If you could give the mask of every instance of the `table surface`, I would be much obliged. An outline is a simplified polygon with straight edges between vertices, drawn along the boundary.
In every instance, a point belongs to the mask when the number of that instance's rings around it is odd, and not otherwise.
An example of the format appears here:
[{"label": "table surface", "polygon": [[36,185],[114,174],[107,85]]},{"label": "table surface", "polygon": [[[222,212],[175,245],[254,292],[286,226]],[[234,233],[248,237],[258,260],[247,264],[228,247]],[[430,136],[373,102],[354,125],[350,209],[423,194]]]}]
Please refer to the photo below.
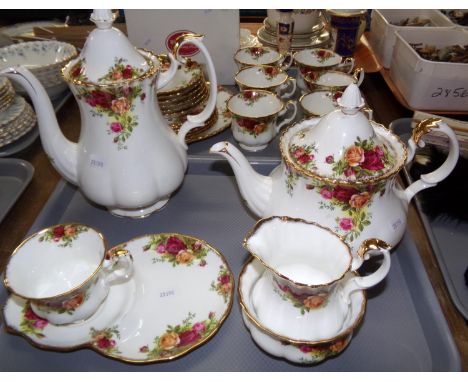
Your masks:
[{"label": "table surface", "polygon": [[[8,257],[15,248],[23,239],[60,179],[60,175],[55,171],[44,152],[39,138],[25,151],[14,156],[31,162],[35,169],[35,174],[30,184],[0,225],[0,272],[3,272]],[[423,262],[460,353],[462,361],[463,370],[468,372],[468,324],[452,303],[426,234],[417,211],[411,202],[408,217],[408,224]],[[370,106],[374,111],[374,120],[388,126],[391,121],[399,118],[412,116],[412,112],[404,108],[395,98],[383,79],[381,74],[377,72],[367,74],[361,88]],[[66,137],[77,142],[80,132],[80,117],[78,107],[74,98],[71,98],[60,111],[57,116],[61,128]],[[250,25],[243,25],[243,27],[250,27]]]}]

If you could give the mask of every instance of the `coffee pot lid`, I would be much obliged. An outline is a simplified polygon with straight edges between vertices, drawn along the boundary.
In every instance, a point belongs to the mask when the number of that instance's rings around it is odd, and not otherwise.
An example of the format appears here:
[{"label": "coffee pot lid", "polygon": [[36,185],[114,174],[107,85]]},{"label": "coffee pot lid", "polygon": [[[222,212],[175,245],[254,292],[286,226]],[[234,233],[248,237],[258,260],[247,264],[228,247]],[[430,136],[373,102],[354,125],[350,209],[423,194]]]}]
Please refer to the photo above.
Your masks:
[{"label": "coffee pot lid", "polygon": [[293,163],[294,167],[304,174],[339,182],[365,182],[374,180],[383,176],[394,169],[396,162],[396,154],[391,142],[381,135],[377,134],[371,122],[361,110],[365,103],[357,85],[351,83],[337,101],[339,108],[322,117],[317,124],[305,127],[291,135],[287,144],[287,153],[283,152],[288,162]]},{"label": "coffee pot lid", "polygon": [[110,9],[95,9],[91,15],[90,20],[95,23],[97,27],[89,34],[79,56],[70,63],[67,77],[74,80],[99,84],[112,83],[132,80],[140,77],[144,75],[150,70],[154,69],[151,60],[138,52],[136,48],[132,45],[124,33],[112,26],[115,16]]}]

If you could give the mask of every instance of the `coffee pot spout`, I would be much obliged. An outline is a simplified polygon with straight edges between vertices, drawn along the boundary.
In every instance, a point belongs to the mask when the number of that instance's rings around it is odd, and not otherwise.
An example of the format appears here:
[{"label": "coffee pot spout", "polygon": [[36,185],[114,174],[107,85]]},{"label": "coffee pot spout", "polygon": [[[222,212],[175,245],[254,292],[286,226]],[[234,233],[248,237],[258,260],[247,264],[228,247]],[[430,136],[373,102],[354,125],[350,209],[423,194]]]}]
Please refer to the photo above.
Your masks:
[{"label": "coffee pot spout", "polygon": [[40,135],[43,147],[56,170],[66,179],[73,184],[77,184],[77,145],[67,139],[63,134],[58,124],[52,104],[48,95],[41,83],[35,77],[30,71],[22,67],[11,67],[0,71],[0,74],[8,78],[24,88],[32,101],[37,117]]},{"label": "coffee pot spout", "polygon": [[246,201],[248,206],[255,215],[259,216],[263,216],[270,201],[273,185],[272,178],[259,174],[254,170],[245,157],[235,146],[226,141],[214,144],[210,149],[210,153],[218,154],[227,159],[233,170],[242,196]]}]

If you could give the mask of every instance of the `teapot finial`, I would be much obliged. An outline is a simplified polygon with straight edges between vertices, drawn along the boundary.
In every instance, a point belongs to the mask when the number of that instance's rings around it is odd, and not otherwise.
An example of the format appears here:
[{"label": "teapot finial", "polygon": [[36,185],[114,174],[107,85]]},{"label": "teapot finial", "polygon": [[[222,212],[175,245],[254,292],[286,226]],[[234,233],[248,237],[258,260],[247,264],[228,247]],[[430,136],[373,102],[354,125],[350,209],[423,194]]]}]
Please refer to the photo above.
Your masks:
[{"label": "teapot finial", "polygon": [[99,29],[109,29],[112,25],[115,19],[115,16],[110,9],[94,9],[92,14],[91,15],[90,20],[94,22]]},{"label": "teapot finial", "polygon": [[359,88],[356,84],[352,83],[345,90],[340,98],[338,98],[337,102],[341,109],[344,114],[352,115],[357,113],[365,104],[364,100],[361,95]]}]

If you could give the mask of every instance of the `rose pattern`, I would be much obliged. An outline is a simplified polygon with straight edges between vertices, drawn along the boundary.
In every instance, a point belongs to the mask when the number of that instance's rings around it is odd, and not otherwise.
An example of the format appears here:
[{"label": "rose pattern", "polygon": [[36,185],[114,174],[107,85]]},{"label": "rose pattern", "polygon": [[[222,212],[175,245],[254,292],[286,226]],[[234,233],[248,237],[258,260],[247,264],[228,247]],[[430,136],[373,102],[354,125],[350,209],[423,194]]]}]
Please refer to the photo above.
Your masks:
[{"label": "rose pattern", "polygon": [[321,63],[322,63],[326,62],[329,58],[333,56],[333,53],[330,51],[322,49],[319,49],[311,52],[314,57]]},{"label": "rose pattern", "polygon": [[268,66],[266,67],[262,67],[261,69],[266,76],[269,81],[273,80],[274,79],[280,74],[280,69],[276,67],[272,66]]},{"label": "rose pattern", "polygon": [[22,310],[22,318],[20,324],[20,329],[21,333],[30,335],[34,336],[39,339],[44,338],[46,336],[42,333],[48,324],[48,320],[42,318],[36,315],[32,309],[30,305],[29,300],[24,306]]},{"label": "rose pattern", "polygon": [[143,251],[149,251],[157,255],[153,259],[153,263],[160,262],[169,262],[174,267],[180,265],[190,266],[197,262],[200,267],[206,266],[206,259],[209,249],[205,244],[198,240],[180,235],[174,234],[169,235],[165,234],[150,235],[150,241],[143,247]]},{"label": "rose pattern", "polygon": [[[298,349],[302,353],[308,357],[301,360],[305,363],[309,363],[312,360],[316,362],[319,362],[329,357],[334,356],[342,352],[349,343],[351,339],[351,335],[346,337],[342,337],[330,343],[318,344],[314,345],[304,344],[297,344],[291,345]],[[284,343],[285,346],[289,346],[289,343]]]},{"label": "rose pattern", "polygon": [[309,145],[301,145],[292,144],[289,149],[290,154],[293,161],[303,167],[309,170],[312,170],[317,168],[316,164],[315,153],[317,153],[317,149],[315,144]]},{"label": "rose pattern", "polygon": [[264,132],[268,127],[268,122],[264,121],[259,121],[252,119],[244,118],[240,118],[236,117],[237,124],[241,127],[240,131],[243,133],[247,133],[255,137]]},{"label": "rose pattern", "polygon": [[220,268],[217,279],[216,281],[212,281],[210,289],[211,291],[215,291],[219,295],[223,297],[225,303],[228,302],[232,293],[233,285],[233,281],[232,276],[226,266],[220,264]]},{"label": "rose pattern", "polygon": [[83,232],[87,232],[89,228],[79,225],[69,224],[67,225],[58,225],[54,227],[49,229],[43,234],[39,238],[39,242],[54,242],[59,243],[58,246],[61,247],[72,247],[73,241],[77,239],[79,234]]},{"label": "rose pattern", "polygon": [[266,94],[264,93],[251,90],[246,90],[246,91],[239,93],[237,96],[247,103],[248,106],[253,106],[255,102],[256,102],[261,98],[266,97]]},{"label": "rose pattern", "polygon": [[283,301],[289,301],[292,305],[300,310],[301,315],[303,315],[307,312],[309,312],[314,309],[321,308],[325,307],[328,302],[328,292],[321,290],[316,293],[312,294],[309,293],[299,294],[295,292],[289,287],[287,285],[283,285],[275,281],[274,291],[280,296]]},{"label": "rose pattern", "polygon": [[118,348],[115,338],[120,339],[120,335],[117,324],[115,326],[101,330],[97,330],[94,328],[90,328],[90,335],[93,346],[97,347],[100,350],[108,354],[119,354],[121,353]]},{"label": "rose pattern", "polygon": [[75,63],[71,68],[69,72],[70,77],[74,80],[79,81],[88,81],[88,79],[84,72],[83,64],[85,63],[85,59],[81,59]]},{"label": "rose pattern", "polygon": [[[134,114],[135,100],[138,99],[143,103],[147,95],[142,92],[142,88],[140,84],[128,83],[132,80],[136,80],[143,72],[142,69],[135,68],[130,65],[126,64],[124,59],[116,57],[114,66],[102,77],[97,81],[100,83],[112,83],[112,85],[105,88],[100,87],[97,85],[93,88],[89,86],[83,87],[77,87],[77,98],[86,102],[91,108],[92,117],[107,117],[108,135],[112,136],[112,141],[117,144],[118,150],[127,149],[127,142],[134,130],[138,125],[138,117]],[[78,62],[71,70],[72,76],[75,74],[80,78],[82,70]],[[127,81],[123,83],[120,81]]]},{"label": "rose pattern", "polygon": [[332,166],[333,175],[337,177],[343,177],[347,179],[354,180],[358,179],[360,180],[375,176],[382,175],[385,171],[393,166],[395,161],[386,144],[378,145],[371,139],[360,140],[359,136],[352,146],[344,149],[343,157],[339,160],[326,162]]},{"label": "rose pattern", "polygon": [[211,335],[218,325],[218,321],[214,312],[210,312],[207,319],[193,323],[195,317],[194,313],[189,312],[187,317],[181,323],[174,326],[168,324],[166,332],[155,338],[153,342],[154,346],[152,350],[148,345],[144,345],[139,348],[140,353],[146,353],[148,360],[154,360],[174,356],[196,345],[206,338]]},{"label": "rose pattern", "polygon": [[257,61],[260,57],[264,55],[267,51],[261,47],[252,47],[247,50],[251,57],[253,59]]},{"label": "rose pattern", "polygon": [[70,298],[66,300],[63,300],[55,302],[50,302],[42,304],[36,303],[37,309],[38,309],[42,312],[53,312],[59,314],[71,314],[89,298],[89,296],[86,292],[90,289],[89,288],[84,292],[80,292],[74,295]]}]

